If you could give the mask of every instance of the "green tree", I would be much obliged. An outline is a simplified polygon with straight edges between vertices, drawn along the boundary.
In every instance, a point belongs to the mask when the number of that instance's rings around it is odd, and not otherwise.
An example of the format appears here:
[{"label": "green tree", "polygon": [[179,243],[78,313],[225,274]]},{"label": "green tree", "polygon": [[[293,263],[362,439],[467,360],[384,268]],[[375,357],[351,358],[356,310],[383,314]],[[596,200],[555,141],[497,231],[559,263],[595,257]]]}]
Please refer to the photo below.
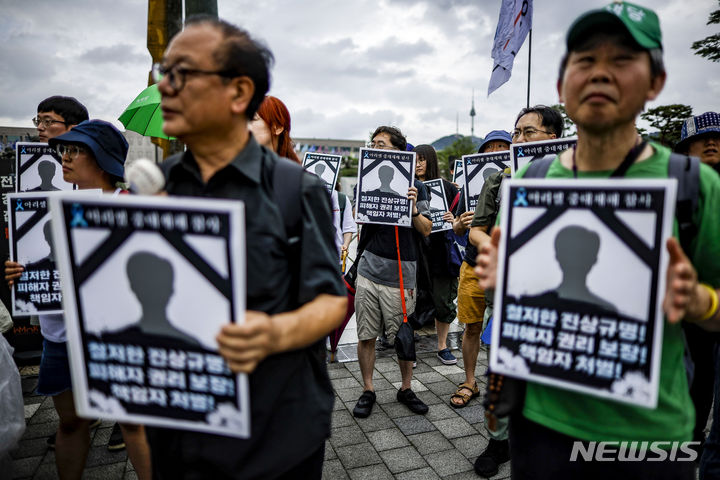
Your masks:
[{"label": "green tree", "polygon": [[[695,54],[714,62],[720,62],[720,32],[700,40],[696,41],[691,45],[691,49],[695,51]],[[720,8],[710,13],[707,25],[720,24]],[[720,0],[718,2],[720,6]]]},{"label": "green tree", "polygon": [[[692,116],[692,107],[681,104],[672,104],[649,109],[641,114],[641,118],[649,123],[650,127],[657,129],[657,140],[661,143],[672,148],[680,139],[682,124],[684,119]],[[653,132],[649,135],[653,136]]]},{"label": "green tree", "polygon": [[563,118],[563,133],[562,131],[564,137],[576,135],[575,125],[573,121],[568,117],[565,107],[561,104],[556,104],[551,106],[551,108],[555,109],[560,112]]},{"label": "green tree", "polygon": [[437,152],[439,173],[445,178],[449,178],[449,157],[461,158],[464,155],[472,154],[476,152],[476,148],[469,136],[464,136],[459,138],[443,150]]}]

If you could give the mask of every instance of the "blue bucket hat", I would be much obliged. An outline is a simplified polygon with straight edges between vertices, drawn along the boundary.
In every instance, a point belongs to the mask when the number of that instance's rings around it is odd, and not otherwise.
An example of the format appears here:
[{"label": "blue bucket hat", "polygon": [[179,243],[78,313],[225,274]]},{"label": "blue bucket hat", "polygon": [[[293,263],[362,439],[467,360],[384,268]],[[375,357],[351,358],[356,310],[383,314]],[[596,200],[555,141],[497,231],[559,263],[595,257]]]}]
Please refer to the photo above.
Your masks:
[{"label": "blue bucket hat", "polygon": [[675,147],[675,151],[686,151],[691,142],[706,134],[714,133],[720,135],[720,114],[713,112],[706,112],[700,115],[691,117],[684,120],[681,129],[681,138]]},{"label": "blue bucket hat", "polygon": [[85,120],[66,133],[49,140],[49,145],[54,148],[59,144],[69,143],[74,144],[82,144],[91,150],[99,167],[106,172],[120,178],[124,177],[124,165],[128,149],[128,143],[122,133],[110,123],[102,120]]},{"label": "blue bucket hat", "polygon": [[508,145],[512,143],[512,138],[510,133],[506,131],[500,130],[493,130],[487,134],[479,148],[477,153],[482,153],[484,148],[489,142],[497,140],[506,141]]}]

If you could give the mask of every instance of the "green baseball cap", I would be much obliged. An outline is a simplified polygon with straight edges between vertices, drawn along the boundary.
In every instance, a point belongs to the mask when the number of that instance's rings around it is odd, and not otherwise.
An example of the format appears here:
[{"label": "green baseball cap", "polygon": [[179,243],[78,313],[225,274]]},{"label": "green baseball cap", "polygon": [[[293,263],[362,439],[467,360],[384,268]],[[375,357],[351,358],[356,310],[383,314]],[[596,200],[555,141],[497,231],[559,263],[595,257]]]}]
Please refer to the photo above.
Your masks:
[{"label": "green baseball cap", "polygon": [[658,18],[655,12],[644,7],[627,2],[616,1],[603,8],[588,11],[576,19],[568,31],[566,41],[568,52],[579,41],[591,33],[602,29],[603,25],[611,24],[623,26],[640,47],[648,50],[662,48],[662,36]]}]

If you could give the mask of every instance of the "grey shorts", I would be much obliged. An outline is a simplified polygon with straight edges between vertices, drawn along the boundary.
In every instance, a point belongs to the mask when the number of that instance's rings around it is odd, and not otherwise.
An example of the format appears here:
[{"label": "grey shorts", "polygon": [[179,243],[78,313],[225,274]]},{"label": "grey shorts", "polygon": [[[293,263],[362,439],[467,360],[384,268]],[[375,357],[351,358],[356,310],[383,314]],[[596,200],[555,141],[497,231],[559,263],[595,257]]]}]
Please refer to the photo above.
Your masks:
[{"label": "grey shorts", "polygon": [[[385,332],[390,343],[394,342],[395,335],[403,321],[402,307],[399,288],[382,285],[373,282],[362,275],[358,275],[356,286],[355,306],[358,340],[370,340],[376,338]],[[405,289],[405,297],[407,316],[414,312],[416,298],[414,289]]]}]

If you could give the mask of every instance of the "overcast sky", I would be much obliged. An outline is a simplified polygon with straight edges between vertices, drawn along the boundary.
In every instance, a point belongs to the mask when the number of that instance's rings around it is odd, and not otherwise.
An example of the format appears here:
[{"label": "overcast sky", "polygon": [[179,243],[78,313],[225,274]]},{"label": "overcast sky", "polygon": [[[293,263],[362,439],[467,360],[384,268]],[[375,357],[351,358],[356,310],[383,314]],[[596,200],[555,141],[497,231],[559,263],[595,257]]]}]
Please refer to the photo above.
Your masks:
[{"label": "overcast sky", "polygon": [[[470,135],[470,96],[475,88],[475,134],[482,137],[491,129],[511,129],[517,111],[526,105],[528,41],[519,52],[511,80],[487,98],[487,86],[493,63],[490,56],[501,0],[335,0],[218,0],[219,16],[243,27],[269,46],[276,56],[271,93],[284,101],[292,114],[292,136],[365,140],[378,124],[391,124],[400,127],[412,144],[429,143],[456,130],[456,114],[461,134]],[[3,1],[0,20],[0,126],[30,126],[39,100],[54,94],[75,96],[88,107],[91,117],[115,121],[145,85],[152,60],[146,48],[147,0],[63,0]],[[692,54],[691,43],[718,31],[705,25],[710,12],[718,7],[717,0],[648,0],[659,15],[663,32],[668,81],[662,95],[648,107],[676,103],[690,104],[696,114],[710,110],[720,111],[720,65]],[[584,10],[605,5],[607,1],[551,0],[534,3],[532,55],[531,103],[557,104],[556,74],[568,25]]]}]

